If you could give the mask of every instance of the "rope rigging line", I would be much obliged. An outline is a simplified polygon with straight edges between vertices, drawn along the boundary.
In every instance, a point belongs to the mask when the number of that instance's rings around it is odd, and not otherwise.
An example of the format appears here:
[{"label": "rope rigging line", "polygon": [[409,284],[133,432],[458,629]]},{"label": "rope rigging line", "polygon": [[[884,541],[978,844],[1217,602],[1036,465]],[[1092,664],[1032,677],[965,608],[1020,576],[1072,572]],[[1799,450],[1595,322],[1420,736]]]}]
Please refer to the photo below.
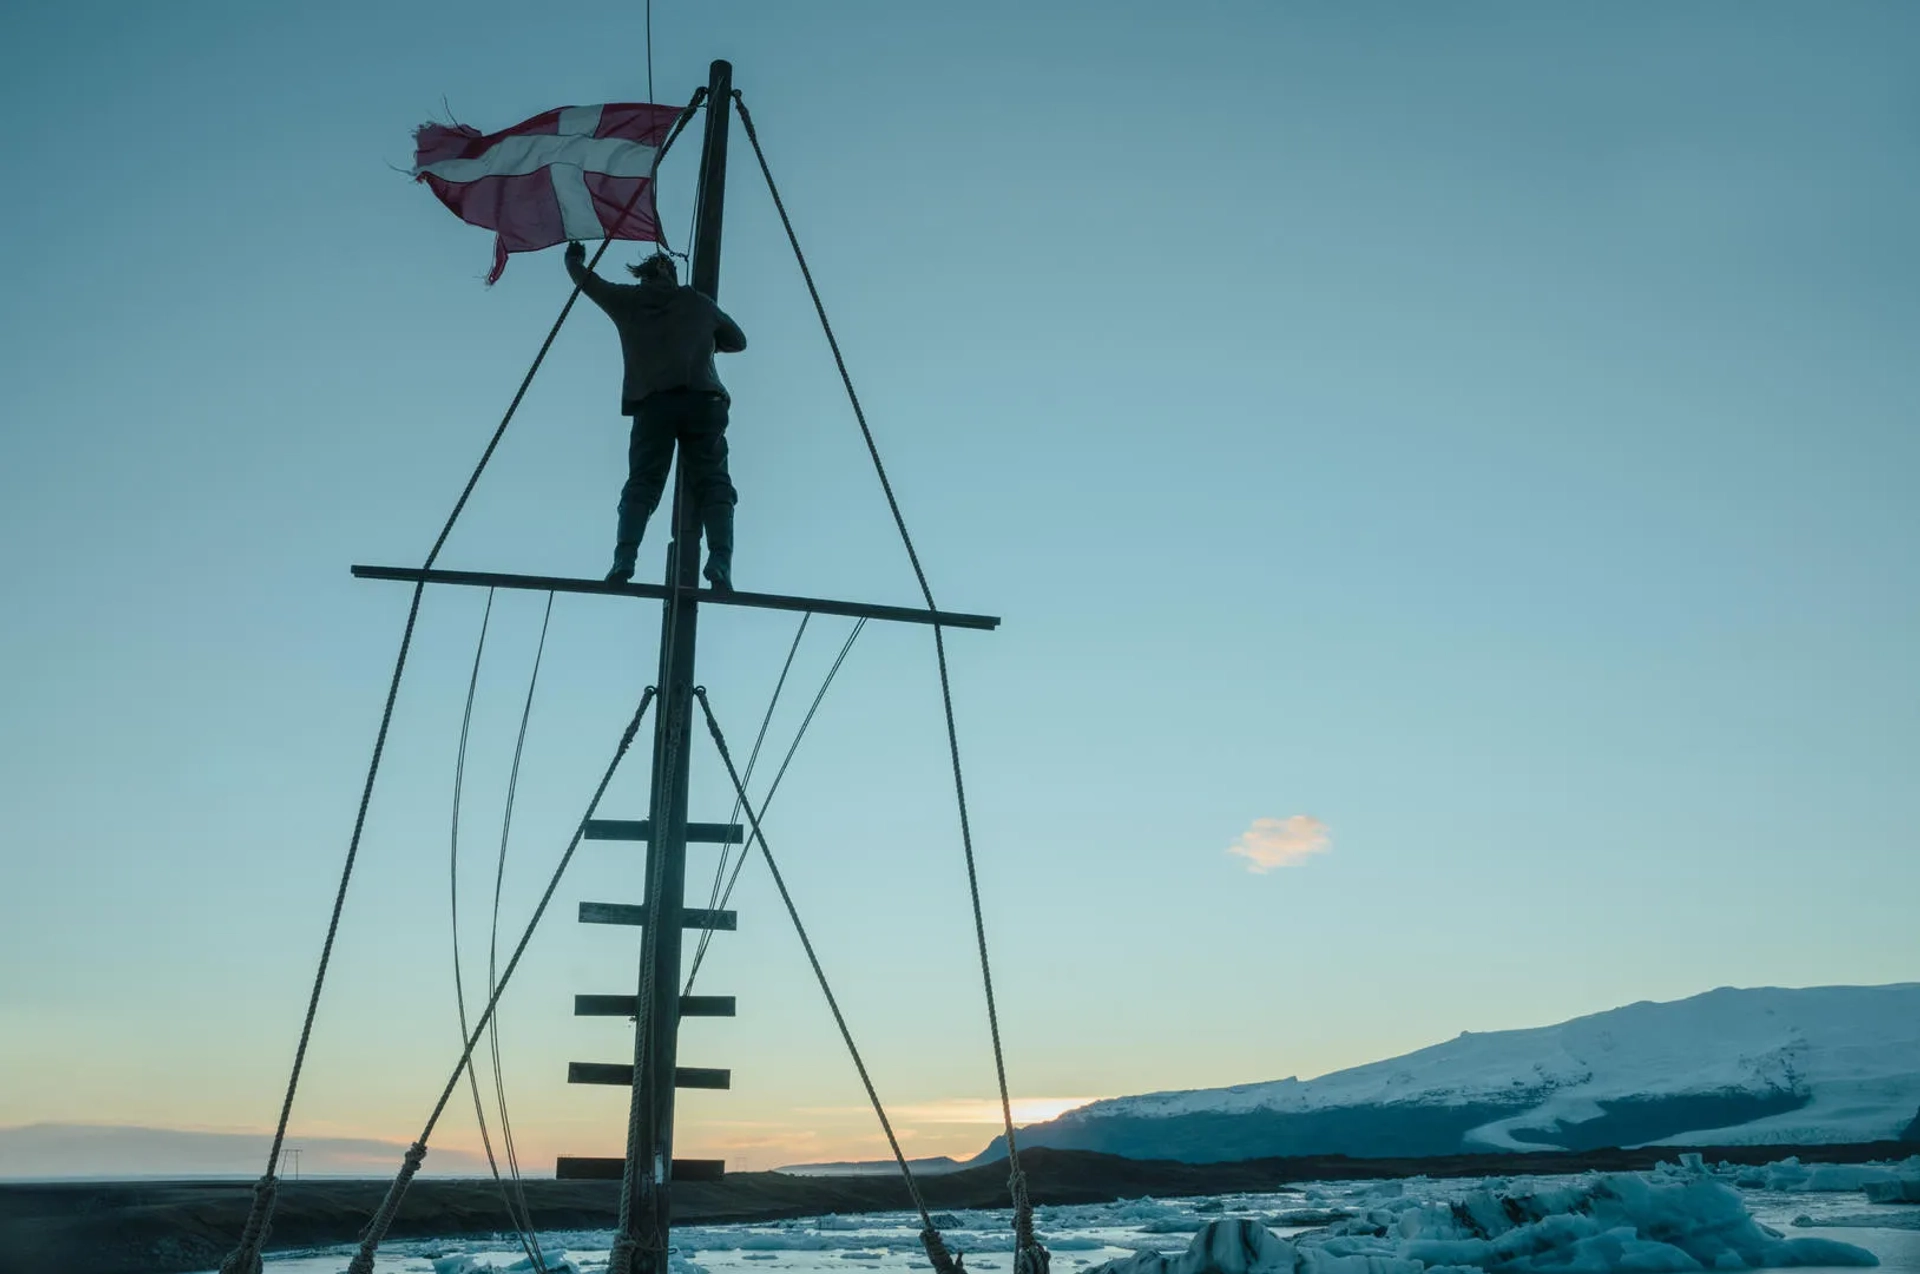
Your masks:
[{"label": "rope rigging line", "polygon": [[[517,796],[517,786],[534,695],[541,670],[555,595],[549,591],[516,739],[503,813],[489,939],[488,986],[490,996],[498,990],[498,939],[505,866],[511,823]],[[535,1250],[534,1263],[536,1274],[546,1274],[525,1191],[508,1105],[499,1042],[499,1014],[488,1023],[489,1046],[500,1125],[513,1189],[527,1231]]]},{"label": "rope rigging line", "polygon": [[911,1170],[795,904],[762,831],[759,812],[749,801],[743,780],[736,767],[703,685],[695,687],[693,693],[700,703],[709,730],[741,806],[748,817],[752,839],[758,845],[837,1026],[900,1169],[914,1207],[923,1222],[921,1242],[937,1274],[964,1274],[959,1260],[946,1247]]},{"label": "rope rigging line", "polygon": [[[456,755],[450,831],[449,884],[452,959],[460,1037],[464,1039],[469,1029],[459,939],[459,827],[472,714],[496,589],[488,590],[466,695]],[[536,1274],[547,1274],[538,1254],[537,1241],[530,1240],[528,1229],[500,1172],[489,1131],[476,1068],[467,1069],[479,1134],[490,1171],[517,1239]]]},{"label": "rope rigging line", "polygon": [[[939,624],[933,626],[937,660],[962,841],[1008,1151],[1010,1195],[1013,1203],[1016,1235],[1015,1274],[1047,1274],[1050,1256],[1034,1235],[1026,1178],[1020,1166],[978,880],[943,630]],[[814,278],[768,164],[750,112],[738,90],[732,94],[742,124],[803,277],[896,526],[928,609],[937,609],[931,587],[911,537]]]},{"label": "rope rigging line", "polygon": [[[709,923],[702,927],[684,994],[690,994],[694,979],[715,932],[713,924],[730,893],[726,878],[732,846],[723,840],[707,905],[710,916]],[[805,632],[812,617],[812,612],[805,612],[802,616],[763,716],[747,761],[745,779],[750,782],[758,761],[772,719]],[[737,800],[725,823],[731,826],[740,815],[740,804]],[[743,849],[741,860],[747,857]]]},{"label": "rope rigging line", "polygon": [[[762,800],[760,814],[764,816],[817,712],[852,647],[868,621],[863,616],[853,626],[820,686]],[[745,853],[735,862],[724,892],[713,908],[723,910],[730,899],[746,861]],[[698,947],[686,985],[686,993],[690,995],[711,935],[709,930]],[[752,766],[750,761],[745,778],[751,780]],[[740,804],[736,797],[735,818],[739,814]]]},{"label": "rope rigging line", "polygon": [[516,970],[583,839],[587,827],[637,733],[644,716],[656,698],[656,687],[647,687],[581,817],[476,1024],[468,1036],[461,1055],[429,1115],[420,1134],[404,1155],[403,1165],[362,1236],[359,1247],[348,1268],[348,1274],[373,1274],[375,1257],[411,1181],[426,1156],[429,1139],[469,1064],[482,1034],[493,1019],[502,995]]},{"label": "rope rigging line", "polygon": [[[270,1233],[278,1183],[277,1168],[350,883],[355,867],[376,779],[379,771],[426,587],[424,578],[415,585],[390,681],[283,1100],[262,1177],[255,1183],[252,1204],[236,1247],[221,1264],[218,1274],[262,1274],[261,1252]],[[422,570],[432,568],[581,293],[575,285],[552,324],[427,555]],[[650,172],[657,179],[658,166],[707,96],[704,85],[696,90],[653,158]],[[617,230],[645,190],[657,188],[657,180],[637,185],[614,226]],[[595,253],[588,269],[595,268],[615,240],[609,236]]]}]

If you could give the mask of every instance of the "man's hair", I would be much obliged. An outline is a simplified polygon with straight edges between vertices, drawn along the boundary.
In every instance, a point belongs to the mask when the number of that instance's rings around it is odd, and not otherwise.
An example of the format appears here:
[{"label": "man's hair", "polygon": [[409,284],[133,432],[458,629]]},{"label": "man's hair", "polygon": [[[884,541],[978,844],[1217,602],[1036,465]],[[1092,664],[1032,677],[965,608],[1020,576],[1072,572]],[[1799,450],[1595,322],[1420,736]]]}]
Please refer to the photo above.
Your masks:
[{"label": "man's hair", "polygon": [[644,282],[653,281],[677,283],[677,272],[673,258],[665,253],[658,253],[636,264],[627,267],[631,274]]}]

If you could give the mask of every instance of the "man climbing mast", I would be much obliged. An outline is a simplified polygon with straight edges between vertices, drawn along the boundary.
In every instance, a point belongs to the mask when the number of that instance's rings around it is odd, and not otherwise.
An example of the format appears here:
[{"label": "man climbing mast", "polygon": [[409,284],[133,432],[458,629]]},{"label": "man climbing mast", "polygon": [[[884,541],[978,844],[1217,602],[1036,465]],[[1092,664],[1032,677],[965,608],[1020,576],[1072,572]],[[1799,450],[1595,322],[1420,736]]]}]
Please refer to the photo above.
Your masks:
[{"label": "man climbing mast", "polygon": [[607,313],[619,332],[624,364],[621,414],[632,417],[628,476],[620,497],[614,563],[606,577],[609,582],[630,582],[645,525],[661,499],[677,442],[688,497],[694,501],[709,553],[703,573],[716,592],[732,591],[733,510],[738,498],[728,473],[726,438],[730,398],[714,367],[715,352],[735,353],[746,349],[745,333],[714,301],[692,287],[679,285],[673,259],[660,253],[628,269],[640,282],[631,285],[608,283],[586,266],[584,247],[574,240],[564,253],[567,271],[582,292]]}]

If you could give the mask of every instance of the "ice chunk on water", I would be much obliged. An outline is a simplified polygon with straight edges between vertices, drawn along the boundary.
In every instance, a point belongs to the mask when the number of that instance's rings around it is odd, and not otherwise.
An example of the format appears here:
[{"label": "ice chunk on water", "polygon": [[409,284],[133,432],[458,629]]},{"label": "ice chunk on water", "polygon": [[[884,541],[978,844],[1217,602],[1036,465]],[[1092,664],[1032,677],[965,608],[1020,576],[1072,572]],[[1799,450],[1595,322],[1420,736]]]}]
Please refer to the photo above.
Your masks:
[{"label": "ice chunk on water", "polygon": [[1333,1255],[1323,1248],[1303,1247],[1300,1251],[1299,1274],[1422,1274],[1424,1267],[1417,1261],[1380,1254],[1356,1252],[1343,1255]]},{"label": "ice chunk on water", "polygon": [[1476,1193],[1453,1205],[1429,1205],[1403,1214],[1400,1225],[1401,1253],[1427,1263],[1496,1266],[1517,1272],[1634,1270],[1649,1274],[1707,1269],[1728,1270],[1820,1265],[1867,1266],[1879,1264],[1871,1253],[1848,1244],[1808,1238],[1788,1240],[1756,1222],[1734,1190],[1715,1180],[1658,1181],[1632,1174],[1617,1174],[1582,1182],[1499,1196]]},{"label": "ice chunk on water", "polygon": [[1877,1165],[1824,1164],[1813,1167],[1800,1189],[1816,1192],[1836,1192],[1858,1190],[1870,1183],[1879,1183],[1895,1179],[1895,1173],[1888,1168]]},{"label": "ice chunk on water", "polygon": [[1324,1227],[1350,1218],[1354,1214],[1344,1209],[1301,1208],[1287,1210],[1270,1214],[1264,1218],[1265,1224],[1278,1227]]},{"label": "ice chunk on water", "polygon": [[1805,1215],[1796,1216],[1791,1223],[1796,1228],[1816,1227],[1825,1228],[1867,1228],[1889,1230],[1920,1230],[1920,1210],[1908,1210],[1907,1212],[1889,1214],[1885,1211],[1852,1214],[1824,1215],[1818,1219]]},{"label": "ice chunk on water", "polygon": [[1403,1202],[1291,1241],[1280,1239],[1259,1222],[1239,1217],[1208,1222],[1181,1254],[1142,1253],[1098,1267],[1092,1274],[1421,1274],[1439,1269],[1499,1270],[1503,1274],[1674,1274],[1800,1266],[1877,1266],[1874,1255],[1850,1244],[1808,1237],[1788,1239],[1756,1222],[1734,1189],[1710,1177],[1650,1179],[1629,1173],[1497,1194],[1472,1190],[1456,1202]]},{"label": "ice chunk on water", "polygon": [[1724,1162],[1715,1167],[1706,1164],[1699,1153],[1685,1153],[1678,1164],[1662,1162],[1654,1170],[1655,1177],[1663,1180],[1712,1176],[1731,1181],[1738,1186],[1788,1192],[1844,1192],[1882,1187],[1888,1183],[1910,1178],[1920,1183],[1920,1154],[1895,1163],[1803,1164],[1796,1155],[1764,1165],[1739,1166]]},{"label": "ice chunk on water", "polygon": [[1300,1259],[1295,1245],[1277,1237],[1261,1224],[1240,1217],[1210,1222],[1197,1233],[1184,1253],[1171,1257],[1145,1251],[1095,1268],[1097,1274],[1294,1274]]},{"label": "ice chunk on water", "polygon": [[1890,1180],[1866,1183],[1863,1188],[1868,1201],[1876,1203],[1901,1203],[1920,1204],[1920,1163],[1910,1159],[1908,1163],[1914,1165],[1911,1169],[1902,1169],[1911,1173]]},{"label": "ice chunk on water", "polygon": [[[465,1255],[451,1255],[432,1260],[433,1274],[530,1274],[536,1268],[530,1256],[523,1255],[507,1264],[502,1265]],[[542,1268],[549,1274],[580,1274],[580,1268],[563,1251],[543,1249],[540,1254]]]},{"label": "ice chunk on water", "polygon": [[1186,1252],[1171,1257],[1145,1252],[1095,1268],[1094,1274],[1423,1274],[1421,1264],[1382,1253],[1338,1252],[1325,1248],[1302,1247],[1273,1235],[1264,1225],[1244,1217],[1209,1222],[1195,1237]]}]

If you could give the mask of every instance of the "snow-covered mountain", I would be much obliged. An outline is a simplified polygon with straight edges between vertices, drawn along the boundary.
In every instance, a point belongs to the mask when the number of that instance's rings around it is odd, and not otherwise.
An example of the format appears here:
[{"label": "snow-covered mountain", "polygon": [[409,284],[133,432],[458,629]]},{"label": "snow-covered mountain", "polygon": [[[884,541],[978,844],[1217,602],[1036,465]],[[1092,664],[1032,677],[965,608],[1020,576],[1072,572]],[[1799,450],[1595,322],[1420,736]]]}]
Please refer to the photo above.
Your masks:
[{"label": "snow-covered mountain", "polygon": [[[1920,1137],[1920,982],[1875,987],[1722,989],[1669,1003],[1643,1002],[1546,1027],[1461,1036],[1399,1057],[1318,1077],[1103,1100],[1022,1130],[1020,1144],[1094,1150],[1134,1157],[1206,1162],[1284,1155],[1416,1156],[1493,1151],[1590,1148],[1665,1143],[1699,1145],[1836,1143]],[[981,1158],[1005,1154],[999,1139]]]}]

